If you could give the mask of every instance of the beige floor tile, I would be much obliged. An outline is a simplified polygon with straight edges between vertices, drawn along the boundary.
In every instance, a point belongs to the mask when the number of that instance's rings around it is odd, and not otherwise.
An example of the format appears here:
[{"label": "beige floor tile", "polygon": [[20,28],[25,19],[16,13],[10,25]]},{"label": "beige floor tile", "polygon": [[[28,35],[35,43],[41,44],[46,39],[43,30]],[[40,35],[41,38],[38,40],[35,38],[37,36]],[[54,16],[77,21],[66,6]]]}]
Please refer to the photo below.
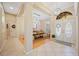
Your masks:
[{"label": "beige floor tile", "polygon": [[6,55],[11,56],[9,55],[14,56],[20,55],[18,56],[23,55],[25,55],[25,50],[23,46],[21,44],[17,38],[10,38],[12,39],[8,39],[5,46],[4,45],[4,49],[1,51],[0,55],[8,56]]},{"label": "beige floor tile", "polygon": [[[71,47],[60,44],[52,41],[48,42],[45,44],[35,49],[35,51],[33,50],[29,55],[42,56],[74,56],[75,54],[75,50]],[[36,54],[33,54],[34,53]]]}]

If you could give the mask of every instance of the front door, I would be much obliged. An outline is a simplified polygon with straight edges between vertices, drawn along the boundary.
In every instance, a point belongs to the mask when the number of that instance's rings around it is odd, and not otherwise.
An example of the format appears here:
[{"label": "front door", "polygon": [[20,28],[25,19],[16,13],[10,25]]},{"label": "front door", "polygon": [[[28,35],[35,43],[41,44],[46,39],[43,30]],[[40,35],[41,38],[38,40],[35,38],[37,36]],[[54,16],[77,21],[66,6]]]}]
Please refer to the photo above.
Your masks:
[{"label": "front door", "polygon": [[74,44],[75,43],[76,35],[76,20],[73,19],[75,18],[71,19],[63,19],[65,20],[59,19],[61,20],[56,20],[56,40],[59,40],[60,41],[69,43]]}]

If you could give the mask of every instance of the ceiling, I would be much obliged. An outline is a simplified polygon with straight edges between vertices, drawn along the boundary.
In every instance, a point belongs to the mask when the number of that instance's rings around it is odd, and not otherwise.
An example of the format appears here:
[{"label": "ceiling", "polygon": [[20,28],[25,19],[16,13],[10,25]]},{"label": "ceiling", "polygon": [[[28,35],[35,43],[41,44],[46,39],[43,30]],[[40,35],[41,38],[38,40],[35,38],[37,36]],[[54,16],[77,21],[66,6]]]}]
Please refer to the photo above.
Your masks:
[{"label": "ceiling", "polygon": [[[52,13],[56,11],[57,8],[58,10],[58,8],[62,10],[63,9],[67,8],[74,5],[74,3],[72,2],[41,2],[48,7],[52,12]],[[5,12],[12,14],[18,15],[17,14],[19,10],[19,9],[23,3],[21,2],[3,2],[3,5]],[[42,11],[34,10],[33,11],[33,12],[40,15],[40,19],[44,19],[49,18],[49,16],[43,12]]]},{"label": "ceiling", "polygon": [[[59,8],[61,10],[60,13],[63,9],[68,8],[74,6],[74,2],[42,2],[44,5],[48,7],[50,11],[53,11],[51,13],[53,14],[58,13]],[[41,11],[35,10],[34,9],[34,13],[35,13],[39,14],[41,19],[49,19],[49,16],[45,13]]]},{"label": "ceiling", "polygon": [[3,2],[3,5],[5,12],[13,14],[17,15],[16,14],[18,13],[20,6],[21,8],[22,3],[20,2]]},{"label": "ceiling", "polygon": [[[17,15],[18,12],[20,8],[23,3],[21,2],[3,2],[3,5],[5,12],[12,14]],[[36,14],[40,15],[40,19],[45,19],[49,17],[48,15],[41,11],[37,10],[33,10],[33,13],[37,13]]]},{"label": "ceiling", "polygon": [[54,12],[58,9],[62,10],[69,7],[74,6],[74,2],[43,2],[43,4],[45,4],[48,8],[49,6],[49,9],[53,12]]},{"label": "ceiling", "polygon": [[49,15],[48,15],[41,11],[35,9],[32,11],[34,16],[36,15],[37,16],[42,20],[49,19],[50,18]]}]

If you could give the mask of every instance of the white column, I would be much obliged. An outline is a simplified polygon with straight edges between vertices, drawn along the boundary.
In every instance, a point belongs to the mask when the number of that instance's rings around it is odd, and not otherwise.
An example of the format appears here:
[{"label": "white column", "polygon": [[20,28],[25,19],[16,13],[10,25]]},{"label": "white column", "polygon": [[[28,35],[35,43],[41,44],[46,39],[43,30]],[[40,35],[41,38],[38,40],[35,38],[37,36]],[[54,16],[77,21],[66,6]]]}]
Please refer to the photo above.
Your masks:
[{"label": "white column", "polygon": [[32,43],[33,41],[32,34],[33,30],[32,32],[33,28],[32,30],[33,27],[32,22],[33,21],[32,16],[32,3],[25,3],[24,16],[24,33],[26,41],[25,46],[26,51],[28,51],[32,50]]}]

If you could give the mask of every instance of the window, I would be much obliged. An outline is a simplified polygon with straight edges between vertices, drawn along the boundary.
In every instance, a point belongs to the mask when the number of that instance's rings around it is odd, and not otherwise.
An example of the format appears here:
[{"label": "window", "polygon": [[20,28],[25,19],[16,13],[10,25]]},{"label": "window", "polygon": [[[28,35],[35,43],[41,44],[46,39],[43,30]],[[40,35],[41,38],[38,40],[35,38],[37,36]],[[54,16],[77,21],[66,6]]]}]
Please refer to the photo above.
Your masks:
[{"label": "window", "polygon": [[37,30],[38,30],[38,29],[40,26],[40,17],[39,19],[40,16],[34,13],[33,14],[33,28]]},{"label": "window", "polygon": [[72,26],[70,22],[68,22],[65,27],[65,34],[67,38],[71,37],[72,33]]},{"label": "window", "polygon": [[61,34],[61,21],[59,21],[61,20],[57,21],[56,28],[56,36],[60,36]]}]

